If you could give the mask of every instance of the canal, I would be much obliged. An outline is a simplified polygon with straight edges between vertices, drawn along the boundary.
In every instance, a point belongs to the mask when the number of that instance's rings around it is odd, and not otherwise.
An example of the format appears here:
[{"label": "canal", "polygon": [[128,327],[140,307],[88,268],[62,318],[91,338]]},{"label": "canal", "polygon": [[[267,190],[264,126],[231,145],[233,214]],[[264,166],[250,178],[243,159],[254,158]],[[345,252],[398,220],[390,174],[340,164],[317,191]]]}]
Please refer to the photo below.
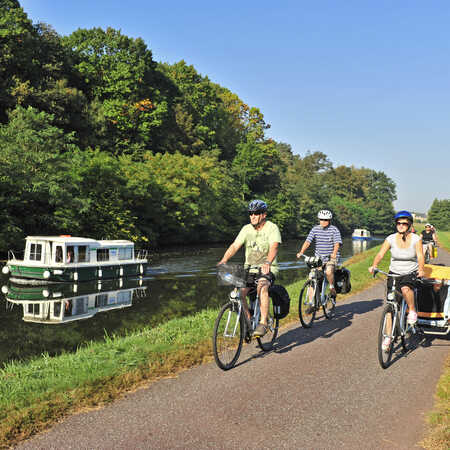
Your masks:
[{"label": "canal", "polygon": [[[43,286],[18,286],[8,282],[8,278],[1,277],[0,312],[0,367],[11,360],[24,360],[43,353],[55,355],[65,351],[75,351],[79,346],[91,341],[102,340],[105,336],[124,335],[147,326],[154,326],[170,319],[189,315],[208,307],[215,307],[225,302],[229,288],[217,285],[215,267],[225,251],[225,246],[218,245],[202,248],[191,248],[175,251],[168,251],[153,258],[144,278],[73,284],[62,284]],[[301,243],[291,241],[282,244],[279,254],[280,271],[277,281],[281,284],[288,284],[306,275],[305,263],[297,261],[295,255]],[[354,241],[345,237],[341,253],[344,260],[357,253],[379,244],[382,240]],[[243,262],[243,251],[233,257],[233,262]]]}]

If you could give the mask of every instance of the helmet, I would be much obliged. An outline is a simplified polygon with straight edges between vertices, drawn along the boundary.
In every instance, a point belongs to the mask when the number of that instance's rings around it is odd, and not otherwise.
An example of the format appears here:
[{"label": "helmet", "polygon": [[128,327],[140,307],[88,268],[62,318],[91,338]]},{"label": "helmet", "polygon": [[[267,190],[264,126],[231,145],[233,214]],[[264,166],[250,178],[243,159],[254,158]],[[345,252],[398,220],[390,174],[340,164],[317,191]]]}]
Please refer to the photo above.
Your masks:
[{"label": "helmet", "polygon": [[396,222],[399,218],[407,218],[412,224],[413,222],[413,218],[412,214],[409,211],[403,210],[395,214],[395,216],[394,218]]},{"label": "helmet", "polygon": [[327,210],[320,210],[317,215],[318,219],[326,220],[330,220],[332,219],[332,215],[331,211]]},{"label": "helmet", "polygon": [[251,213],[263,213],[267,211],[267,205],[264,201],[257,199],[255,199],[250,202],[248,206],[248,212]]},{"label": "helmet", "polygon": [[427,227],[431,227],[433,226],[429,223],[428,223],[424,226]]}]

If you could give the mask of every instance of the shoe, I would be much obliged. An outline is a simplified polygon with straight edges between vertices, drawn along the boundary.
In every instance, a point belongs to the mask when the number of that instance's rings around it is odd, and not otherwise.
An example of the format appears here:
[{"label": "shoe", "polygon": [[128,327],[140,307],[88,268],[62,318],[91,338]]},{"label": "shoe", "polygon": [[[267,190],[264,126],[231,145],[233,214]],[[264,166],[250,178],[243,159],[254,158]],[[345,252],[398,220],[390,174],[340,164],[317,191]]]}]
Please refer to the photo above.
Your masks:
[{"label": "shoe", "polygon": [[259,323],[253,332],[253,337],[262,337],[267,333],[268,329],[269,328],[265,325],[261,323]]},{"label": "shoe", "polygon": [[410,311],[408,314],[407,319],[407,323],[410,325],[414,325],[417,321],[417,313],[414,311]]},{"label": "shoe", "polygon": [[389,337],[384,337],[382,344],[382,349],[384,352],[388,352],[390,348],[391,342],[391,338]]}]

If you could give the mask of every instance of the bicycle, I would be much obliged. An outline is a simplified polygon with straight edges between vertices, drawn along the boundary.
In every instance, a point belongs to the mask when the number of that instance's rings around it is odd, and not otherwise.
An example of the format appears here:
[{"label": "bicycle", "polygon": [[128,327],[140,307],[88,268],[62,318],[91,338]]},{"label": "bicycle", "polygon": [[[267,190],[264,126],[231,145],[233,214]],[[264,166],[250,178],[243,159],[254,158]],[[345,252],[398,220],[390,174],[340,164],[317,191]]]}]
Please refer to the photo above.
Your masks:
[{"label": "bicycle", "polygon": [[[216,364],[223,370],[228,370],[234,367],[241,353],[244,339],[247,343],[251,342],[252,334],[260,320],[260,304],[255,283],[248,295],[250,299],[250,305],[249,310],[251,317],[246,319],[242,302],[247,300],[241,298],[240,288],[247,287],[247,276],[252,267],[243,268],[243,266],[226,264],[222,264],[218,269],[218,276],[221,284],[235,286],[229,295],[229,300],[221,309],[215,321],[213,336],[213,351]],[[264,336],[256,338],[259,347],[266,352],[272,350],[274,342],[278,334],[279,320],[273,313],[273,303],[270,301],[268,320],[268,331]]]},{"label": "bicycle", "polygon": [[336,298],[329,293],[329,284],[324,272],[326,265],[319,256],[315,256],[310,257],[303,255],[307,266],[310,270],[308,279],[301,290],[299,298],[299,319],[304,328],[310,328],[315,317],[317,311],[322,307],[325,317],[330,320],[333,317],[336,303]]},{"label": "bicycle", "polygon": [[[404,275],[389,274],[379,269],[374,269],[373,276],[375,277],[377,273],[382,273],[387,277],[393,279],[392,288],[387,292],[386,303],[383,310],[380,322],[378,337],[378,357],[380,365],[384,369],[389,367],[395,345],[400,337],[403,353],[405,353],[410,349],[409,341],[413,334],[417,333],[416,324],[412,325],[407,323],[407,312],[408,306],[400,291],[396,287],[396,279]],[[414,289],[414,299],[416,304],[416,289]],[[389,339],[387,345],[385,339]]]},{"label": "bicycle", "polygon": [[[423,248],[424,258],[425,264],[429,264],[431,259],[434,257],[434,250],[436,246],[436,243],[433,241],[429,242],[425,242],[422,244]],[[432,249],[430,252],[430,245],[429,247],[430,242],[432,245]]]}]

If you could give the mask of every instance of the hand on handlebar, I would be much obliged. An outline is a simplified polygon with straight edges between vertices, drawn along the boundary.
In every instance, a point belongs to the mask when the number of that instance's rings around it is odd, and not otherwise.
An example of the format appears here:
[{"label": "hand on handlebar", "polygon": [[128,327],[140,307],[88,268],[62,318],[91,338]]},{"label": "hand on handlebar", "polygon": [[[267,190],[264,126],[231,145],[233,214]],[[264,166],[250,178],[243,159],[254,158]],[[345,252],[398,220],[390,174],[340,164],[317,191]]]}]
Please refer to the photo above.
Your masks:
[{"label": "hand on handlebar", "polygon": [[303,253],[299,252],[296,254],[297,259],[300,259],[303,255],[304,257]]}]

